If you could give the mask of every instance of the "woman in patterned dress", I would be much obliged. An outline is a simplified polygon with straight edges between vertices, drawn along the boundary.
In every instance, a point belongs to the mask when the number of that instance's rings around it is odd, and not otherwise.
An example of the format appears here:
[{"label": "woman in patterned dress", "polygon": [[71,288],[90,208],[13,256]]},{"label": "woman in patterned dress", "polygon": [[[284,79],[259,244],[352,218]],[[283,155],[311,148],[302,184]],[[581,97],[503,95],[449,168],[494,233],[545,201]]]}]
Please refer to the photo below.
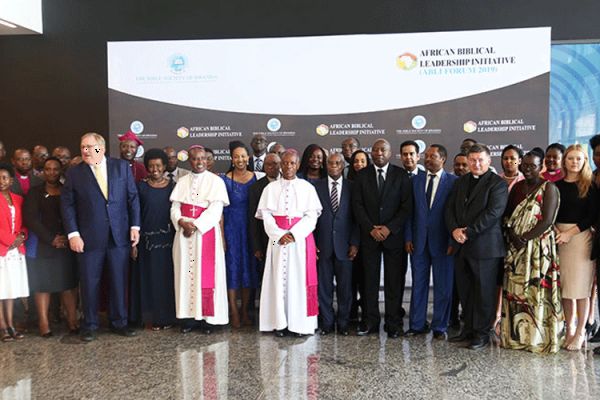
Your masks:
[{"label": "woman in patterned dress", "polygon": [[504,275],[501,332],[501,343],[504,348],[521,349],[537,353],[555,353],[561,348],[563,320],[559,283],[559,274],[556,239],[553,227],[560,201],[560,197],[556,186],[540,177],[541,166],[543,155],[530,152],[523,158],[522,169],[526,180],[518,182],[510,193],[505,218],[505,225],[507,240],[507,254],[505,258],[505,271]]}]

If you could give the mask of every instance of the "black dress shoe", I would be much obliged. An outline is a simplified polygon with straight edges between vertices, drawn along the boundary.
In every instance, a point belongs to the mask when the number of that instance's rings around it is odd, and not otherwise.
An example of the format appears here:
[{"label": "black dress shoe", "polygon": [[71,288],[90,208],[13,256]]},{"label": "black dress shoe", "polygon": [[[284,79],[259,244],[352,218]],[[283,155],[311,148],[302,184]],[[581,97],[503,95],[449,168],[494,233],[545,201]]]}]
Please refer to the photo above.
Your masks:
[{"label": "black dress shoe", "polygon": [[482,349],[488,345],[490,340],[488,336],[481,336],[472,340],[469,345],[468,348],[472,350],[477,350]]},{"label": "black dress shoe", "polygon": [[388,338],[393,339],[399,338],[401,336],[401,332],[398,330],[392,329],[394,330],[388,330],[387,334],[388,336]]},{"label": "black dress shoe", "polygon": [[598,330],[596,334],[587,341],[590,343],[600,343],[600,330]]},{"label": "black dress shoe", "polygon": [[125,326],[120,328],[112,327],[111,326],[110,331],[115,334],[125,337],[133,337],[137,335],[137,332],[133,329],[132,329],[127,326]]},{"label": "black dress shoe", "polygon": [[472,339],[472,335],[469,333],[464,331],[459,334],[448,339],[449,342],[454,343],[464,342]]},{"label": "black dress shoe", "polygon": [[366,335],[379,333],[379,328],[377,327],[369,327],[368,325],[364,324],[360,324],[357,331],[357,335],[360,336],[366,336]]},{"label": "black dress shoe", "polygon": [[433,338],[439,340],[447,340],[448,336],[446,332],[438,331],[433,331]]},{"label": "black dress shoe", "polygon": [[193,328],[190,326],[181,326],[180,328],[180,332],[183,334],[187,334],[191,332]]},{"label": "black dress shoe", "polygon": [[600,355],[600,347],[596,347],[593,351],[594,354],[596,355]]},{"label": "black dress shoe", "polygon": [[274,333],[276,337],[281,337],[279,338],[286,336],[287,330],[288,329],[284,329],[280,330],[275,330],[275,332]]},{"label": "black dress shoe", "polygon": [[90,342],[96,340],[96,335],[95,331],[87,330],[82,330],[80,334],[80,339],[85,342]]},{"label": "black dress shoe", "polygon": [[347,327],[348,326],[343,326],[345,327],[338,327],[337,329],[337,333],[340,335],[345,336],[349,336],[349,331]]},{"label": "black dress shoe", "polygon": [[329,328],[321,328],[318,330],[318,334],[321,336],[326,336],[332,333],[333,329]]},{"label": "black dress shoe", "polygon": [[415,336],[427,334],[430,331],[426,329],[422,330],[410,329],[406,332],[406,336]]},{"label": "black dress shoe", "polygon": [[200,324],[199,329],[203,334],[210,335],[213,331],[213,325],[208,324],[206,321],[201,321]]}]

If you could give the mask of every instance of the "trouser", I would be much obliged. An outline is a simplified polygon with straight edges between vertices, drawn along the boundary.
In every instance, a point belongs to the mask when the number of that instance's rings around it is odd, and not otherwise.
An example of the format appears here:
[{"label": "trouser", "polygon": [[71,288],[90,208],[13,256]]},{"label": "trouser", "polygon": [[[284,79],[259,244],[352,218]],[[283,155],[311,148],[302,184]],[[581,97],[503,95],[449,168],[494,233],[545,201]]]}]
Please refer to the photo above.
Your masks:
[{"label": "trouser", "polygon": [[[318,286],[319,308],[319,326],[324,329],[333,329],[334,324],[337,320],[337,326],[341,328],[347,328],[349,319],[352,302],[352,261],[348,260],[340,260],[333,254],[326,257],[320,255],[318,262]],[[337,297],[337,319],[333,309],[334,277],[336,282],[335,289]]]}]

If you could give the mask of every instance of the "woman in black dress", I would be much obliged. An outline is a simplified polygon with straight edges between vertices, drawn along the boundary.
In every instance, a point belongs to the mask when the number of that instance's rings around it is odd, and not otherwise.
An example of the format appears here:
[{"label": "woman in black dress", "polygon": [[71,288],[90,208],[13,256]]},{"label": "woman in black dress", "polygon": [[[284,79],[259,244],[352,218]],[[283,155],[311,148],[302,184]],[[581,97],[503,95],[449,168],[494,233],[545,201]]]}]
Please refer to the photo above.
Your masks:
[{"label": "woman in black dress", "polygon": [[175,322],[174,270],[172,256],[172,246],[174,235],[174,230],[170,218],[170,195],[175,185],[173,181],[163,176],[168,159],[166,154],[161,149],[149,149],[144,156],[144,164],[148,172],[147,178],[138,184],[138,190],[141,213],[140,242],[134,254],[138,259],[132,274],[133,285],[132,294],[132,304],[140,304],[134,312],[142,315],[132,315],[132,319],[153,324],[151,329],[156,331],[170,328]]},{"label": "woman in black dress", "polygon": [[33,293],[38,314],[38,323],[41,337],[50,338],[52,334],[49,323],[49,312],[50,294],[60,292],[62,304],[67,316],[68,327],[71,333],[77,333],[78,325],[76,308],[78,279],[76,259],[74,254],[69,248],[68,240],[63,227],[60,206],[60,194],[62,186],[60,181],[62,164],[56,157],[50,157],[43,164],[43,174],[44,184],[32,187],[25,199],[23,210],[25,226],[38,237],[37,249],[28,252],[27,262],[30,290]]}]

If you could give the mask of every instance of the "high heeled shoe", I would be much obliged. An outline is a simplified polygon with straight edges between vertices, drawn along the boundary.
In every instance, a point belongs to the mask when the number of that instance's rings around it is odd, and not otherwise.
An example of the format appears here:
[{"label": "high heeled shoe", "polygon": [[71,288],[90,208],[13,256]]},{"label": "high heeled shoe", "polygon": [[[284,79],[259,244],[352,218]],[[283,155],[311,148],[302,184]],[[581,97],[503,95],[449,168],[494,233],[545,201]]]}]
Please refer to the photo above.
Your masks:
[{"label": "high heeled shoe", "polygon": [[15,341],[14,340],[14,339],[9,333],[7,329],[0,329],[0,341],[5,342]]},{"label": "high heeled shoe", "polygon": [[16,340],[20,340],[24,338],[24,336],[21,332],[17,331],[14,327],[8,327],[6,330],[11,337]]}]

